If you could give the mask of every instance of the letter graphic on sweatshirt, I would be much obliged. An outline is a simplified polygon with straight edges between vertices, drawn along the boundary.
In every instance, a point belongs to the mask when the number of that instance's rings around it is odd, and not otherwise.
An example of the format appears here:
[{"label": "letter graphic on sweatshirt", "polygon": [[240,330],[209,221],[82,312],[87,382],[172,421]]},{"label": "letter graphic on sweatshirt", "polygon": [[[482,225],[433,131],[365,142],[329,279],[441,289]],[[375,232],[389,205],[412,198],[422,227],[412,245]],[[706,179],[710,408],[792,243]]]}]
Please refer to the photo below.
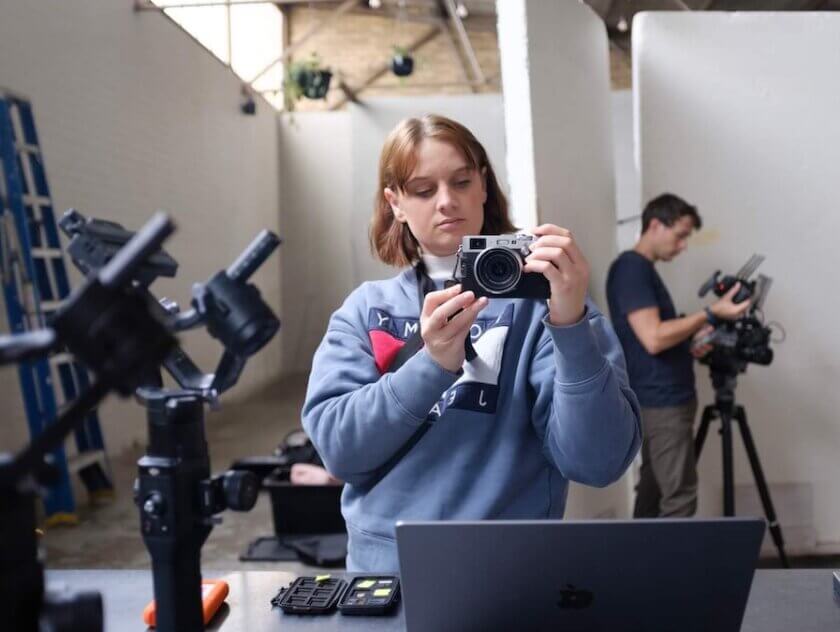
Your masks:
[{"label": "letter graphic on sweatshirt", "polygon": [[[496,319],[478,318],[471,329],[471,338],[477,357],[471,362],[463,364],[463,375],[444,393],[436,406],[430,411],[429,420],[437,419],[449,407],[489,413],[495,413],[498,393],[498,379],[500,374],[505,341],[513,320],[513,304],[509,304]],[[371,308],[368,318],[368,331],[375,362],[380,374],[384,374],[408,338],[419,329],[419,319],[395,316],[382,309]]]},{"label": "letter graphic on sweatshirt", "polygon": [[513,320],[513,304],[509,304],[496,319],[478,323],[474,328],[483,333],[477,338],[473,338],[473,344],[477,357],[472,361],[463,363],[463,374],[448,390],[437,405],[431,410],[427,419],[434,422],[447,408],[452,408],[492,414],[496,412],[499,389],[498,383],[501,370],[505,342]]}]

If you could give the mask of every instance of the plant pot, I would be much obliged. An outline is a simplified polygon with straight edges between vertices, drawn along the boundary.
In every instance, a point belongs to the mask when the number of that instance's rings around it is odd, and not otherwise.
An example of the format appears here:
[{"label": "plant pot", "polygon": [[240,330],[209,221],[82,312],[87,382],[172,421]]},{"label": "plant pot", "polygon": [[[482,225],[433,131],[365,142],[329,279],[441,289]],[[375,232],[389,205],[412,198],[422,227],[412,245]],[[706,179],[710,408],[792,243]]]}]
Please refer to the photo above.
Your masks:
[{"label": "plant pot", "polygon": [[396,76],[403,77],[411,75],[413,71],[414,65],[413,57],[406,55],[394,55],[391,62],[391,67],[392,71]]},{"label": "plant pot", "polygon": [[321,69],[315,70],[303,69],[293,74],[293,78],[300,87],[303,96],[310,99],[324,99],[328,92],[332,74],[330,71]]}]

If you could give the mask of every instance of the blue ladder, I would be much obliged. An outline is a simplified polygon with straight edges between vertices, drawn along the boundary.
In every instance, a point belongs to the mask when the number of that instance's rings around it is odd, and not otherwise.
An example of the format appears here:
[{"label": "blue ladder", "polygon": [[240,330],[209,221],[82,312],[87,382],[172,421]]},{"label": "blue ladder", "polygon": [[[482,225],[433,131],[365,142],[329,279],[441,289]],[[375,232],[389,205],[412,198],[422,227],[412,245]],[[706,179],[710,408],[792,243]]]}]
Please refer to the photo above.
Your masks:
[{"label": "blue ladder", "polygon": [[[0,273],[9,323],[13,334],[43,327],[70,291],[69,283],[31,106],[28,100],[0,88],[0,159],[4,176],[0,181]],[[75,524],[77,520],[69,471],[76,470],[92,498],[107,497],[114,493],[98,417],[94,410],[75,434],[78,455],[69,464],[63,449],[58,449],[51,455],[59,473],[58,481],[47,491],[44,501],[48,524]],[[89,384],[88,371],[63,350],[43,359],[19,365],[18,371],[30,435],[36,437],[55,419],[57,410],[75,399]],[[61,387],[61,400],[57,399],[54,387],[55,377]]]}]

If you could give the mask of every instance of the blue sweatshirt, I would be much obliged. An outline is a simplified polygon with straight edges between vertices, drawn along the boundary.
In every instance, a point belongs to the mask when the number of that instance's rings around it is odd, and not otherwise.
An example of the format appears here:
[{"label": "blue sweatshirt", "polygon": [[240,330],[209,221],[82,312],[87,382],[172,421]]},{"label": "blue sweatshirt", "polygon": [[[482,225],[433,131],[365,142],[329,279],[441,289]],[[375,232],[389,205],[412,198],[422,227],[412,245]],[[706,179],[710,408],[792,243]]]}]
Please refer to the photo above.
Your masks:
[{"label": "blue sweatshirt", "polygon": [[[411,268],[391,279],[361,284],[332,316],[324,338],[314,356],[303,412],[303,424],[329,471],[346,482],[341,506],[349,532],[347,570],[369,572],[398,572],[394,530],[396,520],[459,520],[559,518],[563,516],[569,480],[600,487],[617,481],[635,457],[641,442],[639,406],[629,387],[622,350],[609,323],[591,302],[582,321],[567,327],[550,326],[546,302],[533,300],[493,299],[479,315],[470,333],[477,357],[456,374],[441,367],[422,349],[394,372],[386,372],[399,349],[419,326],[417,282]],[[370,487],[373,473],[399,451],[426,419],[435,422],[429,431],[378,483]]]}]

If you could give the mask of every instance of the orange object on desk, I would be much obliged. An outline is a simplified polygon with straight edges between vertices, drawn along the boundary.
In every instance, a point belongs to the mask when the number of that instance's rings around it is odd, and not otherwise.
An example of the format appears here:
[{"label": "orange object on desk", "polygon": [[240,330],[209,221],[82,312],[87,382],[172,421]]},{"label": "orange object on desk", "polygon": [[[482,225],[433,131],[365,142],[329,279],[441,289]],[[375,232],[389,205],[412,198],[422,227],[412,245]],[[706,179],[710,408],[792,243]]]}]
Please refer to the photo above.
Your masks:
[{"label": "orange object on desk", "polygon": [[[203,621],[205,626],[208,625],[219,608],[229,594],[229,587],[228,583],[222,580],[202,580],[202,599]],[[146,625],[150,627],[155,627],[156,623],[155,604],[154,600],[146,606],[143,612],[143,620]]]}]

